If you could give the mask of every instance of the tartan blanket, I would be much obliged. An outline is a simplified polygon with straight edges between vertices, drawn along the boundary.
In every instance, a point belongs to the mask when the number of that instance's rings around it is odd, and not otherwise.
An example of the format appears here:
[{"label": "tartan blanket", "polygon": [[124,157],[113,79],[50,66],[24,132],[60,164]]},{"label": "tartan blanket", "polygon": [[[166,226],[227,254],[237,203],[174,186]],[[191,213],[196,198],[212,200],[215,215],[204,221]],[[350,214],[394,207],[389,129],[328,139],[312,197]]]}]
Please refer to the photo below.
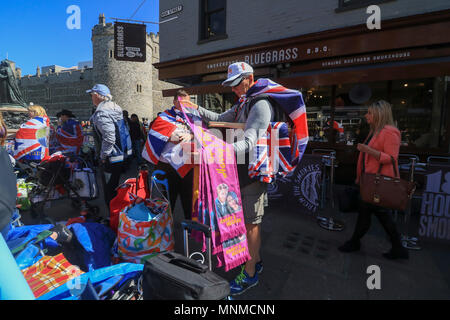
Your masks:
[{"label": "tartan blanket", "polygon": [[83,273],[83,271],[69,263],[62,253],[55,256],[45,256],[31,266],[21,271],[22,272],[35,297],[38,298],[43,295],[60,286],[65,284],[70,280]]}]

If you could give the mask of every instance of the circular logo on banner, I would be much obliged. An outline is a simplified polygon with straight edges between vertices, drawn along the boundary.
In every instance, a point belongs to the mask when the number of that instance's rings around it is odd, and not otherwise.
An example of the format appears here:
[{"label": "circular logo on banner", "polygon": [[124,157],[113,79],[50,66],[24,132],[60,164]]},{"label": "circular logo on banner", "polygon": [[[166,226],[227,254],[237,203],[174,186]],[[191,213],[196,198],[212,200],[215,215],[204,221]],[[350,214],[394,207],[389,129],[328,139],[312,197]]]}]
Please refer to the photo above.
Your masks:
[{"label": "circular logo on banner", "polygon": [[319,198],[321,175],[321,166],[317,164],[311,164],[304,167],[298,171],[296,176],[294,180],[293,193],[299,203],[307,209],[312,213],[318,209],[320,196]]}]

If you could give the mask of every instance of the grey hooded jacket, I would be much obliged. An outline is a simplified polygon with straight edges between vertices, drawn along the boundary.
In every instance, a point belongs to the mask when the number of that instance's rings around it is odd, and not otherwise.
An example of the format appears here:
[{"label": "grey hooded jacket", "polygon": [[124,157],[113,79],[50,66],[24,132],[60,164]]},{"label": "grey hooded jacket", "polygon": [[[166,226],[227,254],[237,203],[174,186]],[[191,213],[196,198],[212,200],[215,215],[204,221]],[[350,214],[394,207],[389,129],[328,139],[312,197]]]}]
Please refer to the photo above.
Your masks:
[{"label": "grey hooded jacket", "polygon": [[101,160],[118,156],[123,155],[122,151],[118,147],[118,141],[116,141],[116,123],[121,120],[123,120],[123,113],[121,107],[112,101],[104,101],[97,106],[95,111],[90,120],[93,125],[94,129],[98,136],[97,147],[97,153]]}]

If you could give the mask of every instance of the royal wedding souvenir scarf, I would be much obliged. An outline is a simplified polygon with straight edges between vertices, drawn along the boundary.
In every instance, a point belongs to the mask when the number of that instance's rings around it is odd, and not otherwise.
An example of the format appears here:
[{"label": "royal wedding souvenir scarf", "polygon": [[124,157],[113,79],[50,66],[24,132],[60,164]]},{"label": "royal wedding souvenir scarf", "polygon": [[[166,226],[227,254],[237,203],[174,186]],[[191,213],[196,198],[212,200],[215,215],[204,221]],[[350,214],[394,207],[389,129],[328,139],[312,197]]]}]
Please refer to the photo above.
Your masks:
[{"label": "royal wedding souvenir scarf", "polygon": [[[201,222],[210,226],[212,234],[212,253],[218,257],[218,268],[224,264],[227,271],[244,263],[250,259],[247,243],[246,232],[241,200],[234,149],[231,145],[210,134],[203,123],[194,123],[190,118],[186,116],[187,121],[194,133],[196,140],[200,145],[198,150],[200,154],[199,179],[198,205],[192,215],[193,220]],[[193,113],[197,112],[190,108],[185,110]],[[203,238],[203,250],[207,249]]]}]

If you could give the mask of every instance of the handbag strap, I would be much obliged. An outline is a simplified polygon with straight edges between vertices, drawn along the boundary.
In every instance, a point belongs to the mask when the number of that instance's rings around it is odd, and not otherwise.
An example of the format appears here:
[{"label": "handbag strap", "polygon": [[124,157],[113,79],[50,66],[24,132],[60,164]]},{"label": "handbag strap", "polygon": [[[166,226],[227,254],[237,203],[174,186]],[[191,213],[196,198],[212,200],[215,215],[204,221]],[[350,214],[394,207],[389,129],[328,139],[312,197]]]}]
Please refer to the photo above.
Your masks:
[{"label": "handbag strap", "polygon": [[[390,156],[394,172],[395,178],[400,178],[399,174],[397,170],[397,168],[395,164],[395,160],[394,160],[393,156]],[[362,166],[362,173],[365,173],[365,153],[363,153]],[[384,165],[380,163],[379,170],[378,168],[377,174],[380,174],[383,166]]]}]

